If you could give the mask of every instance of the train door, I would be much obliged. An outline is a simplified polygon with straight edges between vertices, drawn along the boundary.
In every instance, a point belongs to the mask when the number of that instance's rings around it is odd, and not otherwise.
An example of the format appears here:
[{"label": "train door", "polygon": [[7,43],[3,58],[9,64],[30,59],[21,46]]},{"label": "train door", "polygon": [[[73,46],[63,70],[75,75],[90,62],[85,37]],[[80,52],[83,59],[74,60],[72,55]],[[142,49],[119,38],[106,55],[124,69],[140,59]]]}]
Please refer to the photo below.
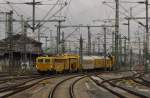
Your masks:
[{"label": "train door", "polygon": [[73,72],[77,71],[78,61],[76,58],[70,58],[70,71]]},{"label": "train door", "polygon": [[54,65],[55,67],[55,71],[61,73],[65,70],[64,69],[65,64],[64,59],[55,59]]}]

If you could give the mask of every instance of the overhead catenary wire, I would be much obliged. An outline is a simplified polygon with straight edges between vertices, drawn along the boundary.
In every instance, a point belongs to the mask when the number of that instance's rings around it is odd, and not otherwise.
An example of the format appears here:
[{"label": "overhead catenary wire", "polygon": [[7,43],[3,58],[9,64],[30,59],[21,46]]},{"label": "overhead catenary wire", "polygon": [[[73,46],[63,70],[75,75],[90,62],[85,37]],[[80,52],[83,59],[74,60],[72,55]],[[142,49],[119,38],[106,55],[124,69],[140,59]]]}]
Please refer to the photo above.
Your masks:
[{"label": "overhead catenary wire", "polygon": [[[17,16],[21,16],[13,7],[9,2],[8,5],[14,12],[15,12]],[[6,2],[8,1],[4,0],[2,0]]]},{"label": "overhead catenary wire", "polygon": [[[140,24],[141,22],[136,19],[137,18],[132,17],[132,20],[144,27],[146,27],[142,24]],[[121,14],[125,16],[126,16],[125,19],[129,18],[128,14],[127,16],[126,13],[119,11],[120,13]],[[106,5],[114,10],[115,10],[115,8],[106,3],[103,3]]]},{"label": "overhead catenary wire", "polygon": [[[106,5],[112,9],[115,10],[115,8],[114,7],[109,5],[110,4],[105,3],[105,5]],[[128,16],[126,13],[119,11],[122,15],[127,16]]]},{"label": "overhead catenary wire", "polygon": [[[56,3],[56,5],[52,5],[54,6],[50,9],[49,10],[43,18],[42,20],[45,20],[48,16],[50,13],[51,11],[52,13],[52,11],[56,6],[58,4],[59,0],[57,0]],[[42,23],[40,22],[36,25],[40,25]]]},{"label": "overhead catenary wire", "polygon": [[[54,13],[53,15],[48,18],[48,20],[49,20],[59,13],[60,11],[64,9],[66,5],[63,5],[65,6],[61,6],[63,7],[61,8]],[[40,24],[40,26],[42,26],[47,22],[43,22],[45,23]]]},{"label": "overhead catenary wire", "polygon": [[[51,16],[47,19],[51,19],[52,18],[62,10],[64,9],[64,8],[67,4],[67,3],[58,10]],[[46,23],[41,24],[44,25]]]},{"label": "overhead catenary wire", "polygon": [[[65,12],[66,12],[64,16],[65,16],[67,21],[66,22],[67,23],[71,25],[72,25],[72,22],[70,20],[74,18],[73,17],[70,11],[71,4],[72,0],[67,0],[69,1],[66,0],[66,2],[68,2]],[[70,19],[68,18],[70,15]],[[67,20],[67,19],[68,19],[68,20]]]},{"label": "overhead catenary wire", "polygon": [[76,29],[72,32],[67,36],[66,36],[64,40],[65,40],[71,36],[73,35],[71,34],[73,34],[80,28],[78,27],[76,28],[74,28]]},{"label": "overhead catenary wire", "polygon": [[[23,15],[20,15],[14,7],[9,3],[8,2],[8,6],[15,12],[17,16],[21,18],[22,16]],[[23,21],[25,21],[25,18],[23,17]],[[6,2],[8,1],[4,0],[2,0]],[[30,26],[31,25],[27,24],[28,25]],[[21,24],[21,23],[20,22],[20,24]]]},{"label": "overhead catenary wire", "polygon": [[[2,5],[6,4],[19,5],[33,5],[33,2],[22,2],[24,3],[16,2],[11,2],[4,0],[7,2],[0,2],[0,4],[4,4]],[[36,4],[37,5],[57,5],[54,3],[55,4],[42,3],[44,1],[39,1],[35,2]]]}]

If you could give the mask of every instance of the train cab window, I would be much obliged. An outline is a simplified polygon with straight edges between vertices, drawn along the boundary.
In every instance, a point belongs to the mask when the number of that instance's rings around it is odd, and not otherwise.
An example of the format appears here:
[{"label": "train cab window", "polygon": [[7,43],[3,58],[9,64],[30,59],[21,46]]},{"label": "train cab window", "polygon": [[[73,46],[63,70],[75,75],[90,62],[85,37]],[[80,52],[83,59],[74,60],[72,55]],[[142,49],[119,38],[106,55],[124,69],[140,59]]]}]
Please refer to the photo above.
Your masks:
[{"label": "train cab window", "polygon": [[43,63],[43,59],[38,59],[39,64],[40,63]]},{"label": "train cab window", "polygon": [[50,63],[50,59],[45,59],[45,63]]}]

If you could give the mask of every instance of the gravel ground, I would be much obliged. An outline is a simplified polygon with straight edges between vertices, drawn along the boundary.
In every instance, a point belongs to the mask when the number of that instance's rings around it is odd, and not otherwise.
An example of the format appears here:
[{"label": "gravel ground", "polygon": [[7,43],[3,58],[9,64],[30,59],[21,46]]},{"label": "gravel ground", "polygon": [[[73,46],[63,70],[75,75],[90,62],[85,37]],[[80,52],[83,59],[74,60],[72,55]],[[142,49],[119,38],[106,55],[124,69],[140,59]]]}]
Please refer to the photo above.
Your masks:
[{"label": "gravel ground", "polygon": [[[116,98],[118,97],[114,95],[106,90],[102,88],[97,86],[94,82],[87,77],[87,78],[82,79],[75,84],[75,90],[74,88],[76,98]],[[42,82],[27,90],[21,92],[17,94],[10,97],[8,98],[48,98],[48,96],[52,88],[60,81],[73,75],[67,76],[63,76],[50,79],[43,81]],[[73,81],[77,79],[77,77],[66,82],[62,85],[58,87],[57,94],[56,96],[55,94],[55,98],[69,98],[68,91],[70,85]],[[132,85],[126,84],[119,82],[121,83],[117,83],[117,85],[123,86],[131,90],[136,91],[140,93],[144,94],[148,96],[150,96],[150,88],[144,87],[145,86],[136,85]],[[108,73],[100,74],[100,76],[101,76],[105,79],[119,78],[124,76],[128,76],[134,74],[131,72],[124,72],[122,73]],[[112,87],[112,89],[113,89],[124,95],[129,96],[129,98],[138,98],[128,93],[117,89],[118,88]],[[150,81],[150,74],[144,76],[145,79],[149,79]],[[109,84],[104,84],[107,85]]]},{"label": "gravel ground", "polygon": [[75,91],[75,97],[78,98],[91,98],[89,92],[89,90],[87,88],[87,81],[89,81],[89,78],[86,78],[82,79],[75,84],[74,93]]},{"label": "gravel ground", "polygon": [[[55,94],[54,93],[54,98],[70,98],[69,92],[69,88],[70,86],[73,82],[74,81],[79,78],[81,77],[75,77],[77,78],[70,79],[66,81],[57,88]],[[57,94],[56,95],[56,93],[57,93]]]},{"label": "gravel ground", "polygon": [[148,81],[150,82],[150,73],[145,75],[144,76],[143,78]]},{"label": "gravel ground", "polygon": [[126,81],[122,82],[116,84],[127,89],[131,90],[135,92],[139,92],[137,93],[145,95],[147,96],[150,96],[150,88],[137,83],[128,81]]},{"label": "gravel ground", "polygon": [[63,79],[67,78],[69,76],[61,76],[63,77],[58,77],[46,80],[43,81],[31,88],[27,90],[21,92],[17,94],[10,97],[8,98],[48,98],[48,96],[51,90],[57,83]]},{"label": "gravel ground", "polygon": [[87,87],[87,91],[90,97],[91,98],[118,98],[118,97],[112,94],[106,90],[102,88],[97,86],[92,80],[88,80],[86,83]]}]

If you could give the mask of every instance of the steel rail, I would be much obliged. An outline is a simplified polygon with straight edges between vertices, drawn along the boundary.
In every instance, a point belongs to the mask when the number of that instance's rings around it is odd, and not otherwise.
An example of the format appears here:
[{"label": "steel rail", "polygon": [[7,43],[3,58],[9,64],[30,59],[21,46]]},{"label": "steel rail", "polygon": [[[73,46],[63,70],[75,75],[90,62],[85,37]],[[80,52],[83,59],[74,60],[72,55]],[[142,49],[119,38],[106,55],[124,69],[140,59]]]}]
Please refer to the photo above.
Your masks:
[{"label": "steel rail", "polygon": [[103,88],[104,89],[108,91],[114,95],[118,96],[120,98],[128,98],[118,93],[107,87],[103,85],[96,80],[94,79],[90,76],[89,78],[95,83],[97,84],[95,85],[99,85],[98,86]]},{"label": "steel rail", "polygon": [[49,94],[48,97],[49,98],[54,98],[54,94],[55,94],[57,88],[63,83],[71,79],[81,76],[83,76],[83,74],[79,75],[78,75],[70,77],[66,79],[64,79],[56,84]]},{"label": "steel rail", "polygon": [[[107,79],[106,83],[109,83],[111,86],[116,87],[125,91],[129,93],[139,97],[142,98],[149,98],[149,97],[142,94],[140,94],[136,92],[125,88],[115,84],[116,83],[109,82],[113,80],[108,81]],[[100,79],[104,80],[102,77],[98,76]],[[123,78],[122,77],[122,79],[123,79]]]},{"label": "steel rail", "polygon": [[76,80],[71,84],[69,88],[70,98],[75,98],[74,88],[76,83],[80,81],[82,79],[88,76],[84,76]]},{"label": "steel rail", "polygon": [[[12,88],[4,91],[11,91],[11,92],[2,96],[0,96],[0,98],[6,98],[11,96],[15,94],[30,88],[45,80],[50,79],[56,77],[54,76],[50,77],[44,77],[44,78],[37,81],[31,84],[23,86],[24,85],[20,86],[19,86],[15,88]],[[29,81],[28,80],[28,82],[29,82]],[[30,80],[30,82],[31,82],[31,81]],[[13,91],[13,89],[14,89],[14,90]]]}]

